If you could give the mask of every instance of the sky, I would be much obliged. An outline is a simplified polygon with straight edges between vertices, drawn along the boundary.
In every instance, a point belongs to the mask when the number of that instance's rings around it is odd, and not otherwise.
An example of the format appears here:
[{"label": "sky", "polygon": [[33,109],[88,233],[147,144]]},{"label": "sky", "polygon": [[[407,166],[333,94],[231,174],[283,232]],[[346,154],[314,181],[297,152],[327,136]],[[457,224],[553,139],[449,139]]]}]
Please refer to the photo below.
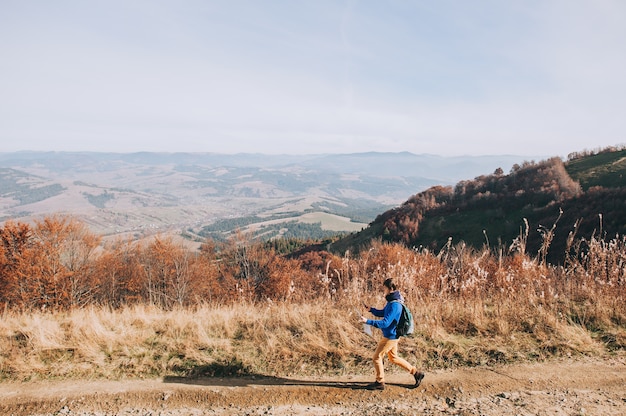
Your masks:
[{"label": "sky", "polygon": [[377,151],[455,156],[468,155],[543,155],[564,157],[573,152],[626,144],[626,0],[403,0],[75,0],[0,0],[0,152],[35,150],[39,151],[186,152],[294,154],[346,153]]}]

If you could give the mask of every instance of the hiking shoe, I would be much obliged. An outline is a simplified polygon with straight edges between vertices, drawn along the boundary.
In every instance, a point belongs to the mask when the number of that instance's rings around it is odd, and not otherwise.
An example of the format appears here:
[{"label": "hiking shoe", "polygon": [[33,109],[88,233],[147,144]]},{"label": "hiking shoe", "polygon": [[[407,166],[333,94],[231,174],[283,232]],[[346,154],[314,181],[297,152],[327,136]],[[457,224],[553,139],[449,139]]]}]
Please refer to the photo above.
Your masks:
[{"label": "hiking shoe", "polygon": [[421,383],[425,375],[421,372],[418,372],[414,374],[415,383],[414,387],[417,388]]},{"label": "hiking shoe", "polygon": [[366,389],[371,390],[384,390],[385,388],[385,384],[377,381],[376,382],[369,384],[366,387]]}]

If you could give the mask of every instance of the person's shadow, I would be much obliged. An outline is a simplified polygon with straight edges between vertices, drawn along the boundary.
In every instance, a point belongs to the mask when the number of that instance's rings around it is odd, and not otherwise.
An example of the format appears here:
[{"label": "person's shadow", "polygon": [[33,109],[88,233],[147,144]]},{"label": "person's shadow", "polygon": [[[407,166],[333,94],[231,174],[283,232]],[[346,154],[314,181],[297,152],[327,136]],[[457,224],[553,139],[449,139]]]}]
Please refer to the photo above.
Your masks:
[{"label": "person's shadow", "polygon": [[[190,370],[187,375],[179,376],[167,376],[163,378],[164,383],[173,383],[203,386],[218,386],[241,387],[254,385],[261,386],[307,386],[359,390],[367,390],[370,382],[323,381],[313,380],[303,380],[269,376],[251,373],[241,366],[233,366],[232,363],[224,364],[214,363],[207,366],[202,366],[196,367]],[[396,386],[411,389],[415,388],[415,384],[390,383],[386,383],[387,386]]]},{"label": "person's shadow", "polygon": [[[238,360],[232,360],[227,362],[217,362],[188,369],[183,376],[167,376],[163,378],[164,383],[173,383],[203,386],[218,386],[241,387],[254,385],[261,386],[307,386],[359,390],[368,390],[369,382],[324,381],[310,380],[302,380],[279,377],[269,376],[258,374],[252,372]],[[396,386],[411,389],[417,388],[414,384],[391,383],[386,383],[387,386]]]}]

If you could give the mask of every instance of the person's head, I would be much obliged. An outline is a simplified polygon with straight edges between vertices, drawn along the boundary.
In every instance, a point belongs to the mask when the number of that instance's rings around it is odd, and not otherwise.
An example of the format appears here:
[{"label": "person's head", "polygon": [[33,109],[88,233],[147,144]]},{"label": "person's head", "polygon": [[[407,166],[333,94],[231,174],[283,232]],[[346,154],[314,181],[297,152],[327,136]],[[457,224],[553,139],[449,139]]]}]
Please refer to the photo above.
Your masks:
[{"label": "person's head", "polygon": [[392,278],[388,278],[383,282],[383,286],[387,289],[387,292],[392,292],[397,290],[397,287],[395,283]]}]

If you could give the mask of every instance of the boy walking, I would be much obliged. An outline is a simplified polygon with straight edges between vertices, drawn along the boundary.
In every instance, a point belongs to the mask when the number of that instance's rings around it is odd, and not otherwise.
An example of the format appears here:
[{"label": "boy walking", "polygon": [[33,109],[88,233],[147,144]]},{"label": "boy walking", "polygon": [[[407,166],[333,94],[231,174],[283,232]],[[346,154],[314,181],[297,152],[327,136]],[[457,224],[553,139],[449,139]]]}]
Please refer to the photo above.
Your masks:
[{"label": "boy walking", "polygon": [[382,338],[379,343],[373,356],[376,379],[374,383],[369,384],[367,388],[371,390],[384,390],[385,386],[383,358],[386,353],[390,361],[404,369],[414,377],[415,383],[414,388],[418,387],[421,383],[424,377],[424,373],[420,371],[398,355],[398,344],[399,338],[396,332],[396,327],[400,319],[402,311],[402,303],[403,299],[395,284],[390,277],[384,281],[383,285],[385,292],[386,305],[382,310],[371,307],[365,306],[373,315],[383,319],[369,319],[362,317],[362,322],[382,330]]}]

